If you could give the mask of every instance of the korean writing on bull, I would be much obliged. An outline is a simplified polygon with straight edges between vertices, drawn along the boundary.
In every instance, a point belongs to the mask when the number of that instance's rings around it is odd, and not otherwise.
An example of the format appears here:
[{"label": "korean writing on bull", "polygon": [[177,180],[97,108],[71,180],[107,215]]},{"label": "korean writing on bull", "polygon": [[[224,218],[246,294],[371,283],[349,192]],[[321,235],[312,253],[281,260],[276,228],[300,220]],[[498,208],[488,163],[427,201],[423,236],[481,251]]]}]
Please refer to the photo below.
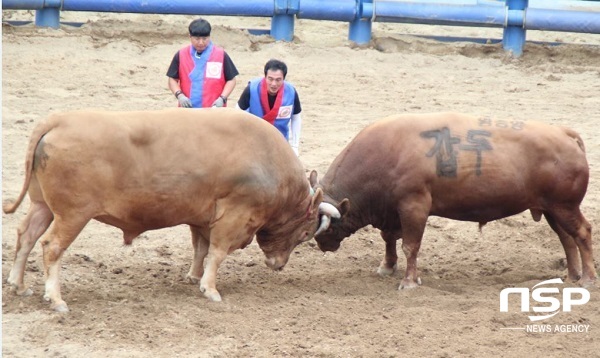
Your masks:
[{"label": "korean writing on bull", "polygon": [[491,132],[484,130],[468,130],[466,140],[467,144],[461,144],[461,139],[458,137],[453,137],[448,127],[422,132],[420,137],[427,138],[435,138],[435,145],[426,153],[427,157],[436,157],[436,161],[437,175],[441,177],[457,177],[457,153],[455,147],[459,150],[476,152],[475,172],[478,177],[482,174],[481,170],[482,152],[491,150],[493,148],[485,137],[491,137]]},{"label": "korean writing on bull", "polygon": [[523,129],[525,122],[518,120],[513,120],[509,121],[500,119],[501,120],[495,120],[489,117],[482,117],[478,119],[480,126],[494,126],[500,128],[510,128],[518,131]]}]

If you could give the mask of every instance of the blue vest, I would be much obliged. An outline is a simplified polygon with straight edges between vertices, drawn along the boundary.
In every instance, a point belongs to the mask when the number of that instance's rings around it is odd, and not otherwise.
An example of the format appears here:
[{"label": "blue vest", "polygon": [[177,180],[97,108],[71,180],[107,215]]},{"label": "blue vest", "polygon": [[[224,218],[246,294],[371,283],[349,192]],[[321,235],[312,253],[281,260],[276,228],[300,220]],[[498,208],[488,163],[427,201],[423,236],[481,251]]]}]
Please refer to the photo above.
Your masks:
[{"label": "blue vest", "polygon": [[[294,110],[295,89],[292,85],[285,81],[284,82],[284,93],[278,115],[274,122],[274,126],[280,131],[287,140],[289,140],[289,131],[290,123]],[[260,85],[263,77],[252,80],[249,85],[250,87],[250,105],[248,109],[249,112],[263,119],[264,113],[261,103]]]}]

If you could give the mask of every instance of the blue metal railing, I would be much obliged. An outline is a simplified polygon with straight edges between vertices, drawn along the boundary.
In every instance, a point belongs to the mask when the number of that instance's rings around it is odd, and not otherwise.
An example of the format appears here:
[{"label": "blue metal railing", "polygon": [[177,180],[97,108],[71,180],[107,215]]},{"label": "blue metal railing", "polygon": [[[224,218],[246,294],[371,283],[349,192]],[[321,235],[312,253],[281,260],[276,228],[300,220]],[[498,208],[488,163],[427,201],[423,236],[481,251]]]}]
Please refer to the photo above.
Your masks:
[{"label": "blue metal railing", "polygon": [[527,30],[541,30],[592,33],[600,33],[600,3],[587,1],[506,0],[322,0],[186,0],[2,0],[3,9],[36,10],[36,26],[59,28],[60,10],[72,11],[171,14],[216,15],[258,17],[272,17],[270,35],[277,40],[292,41],[294,34],[294,18],[349,22],[349,40],[362,44],[370,42],[372,22],[390,22],[503,28],[503,48],[519,57],[522,53]]}]

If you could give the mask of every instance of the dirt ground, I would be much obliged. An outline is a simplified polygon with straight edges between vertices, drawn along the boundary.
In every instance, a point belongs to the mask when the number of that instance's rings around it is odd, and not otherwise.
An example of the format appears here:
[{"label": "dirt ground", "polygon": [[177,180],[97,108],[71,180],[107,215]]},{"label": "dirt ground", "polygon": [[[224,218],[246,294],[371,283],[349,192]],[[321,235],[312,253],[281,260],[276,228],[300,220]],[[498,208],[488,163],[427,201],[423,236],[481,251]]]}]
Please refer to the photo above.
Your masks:
[{"label": "dirt ground", "polygon": [[[545,222],[533,222],[528,212],[488,224],[480,237],[476,224],[431,217],[428,223],[418,262],[423,285],[415,290],[397,290],[405,265],[404,256],[399,259],[399,272],[392,277],[380,278],[375,272],[385,248],[377,230],[367,227],[344,241],[339,251],[323,255],[312,241],[297,247],[283,272],[270,272],[256,243],[229,256],[220,268],[217,286],[223,297],[223,303],[208,302],[195,286],[182,281],[191,261],[192,251],[188,228],[180,227],[144,233],[129,247],[124,247],[120,230],[92,221],[63,256],[62,293],[72,312],[55,314],[44,300],[41,249],[37,244],[29,258],[25,280],[35,292],[31,297],[18,297],[2,284],[2,352],[4,357],[371,357],[425,356],[432,357],[526,356],[531,357],[598,356],[600,349],[600,295],[597,287],[590,288],[590,301],[538,324],[587,326],[589,331],[540,333],[505,329],[532,325],[515,298],[508,312],[499,312],[499,293],[504,287],[532,287],[543,280],[566,277],[563,252],[559,240]],[[270,28],[269,18],[208,17],[214,26],[212,39],[229,53],[241,73],[231,103],[236,101],[248,80],[260,75],[267,59],[280,58],[289,64],[288,80],[296,85],[304,109],[300,158],[307,170],[316,169],[322,176],[336,155],[360,129],[382,117],[399,112],[456,111],[501,118],[533,119],[574,128],[585,140],[591,171],[590,185],[581,209],[595,229],[600,226],[600,140],[597,134],[600,118],[600,35],[528,31],[528,40],[566,42],[561,47],[528,43],[521,59],[508,58],[499,45],[464,42],[438,42],[413,35],[438,35],[501,39],[502,30],[437,26],[375,23],[373,44],[360,48],[347,42],[348,24],[298,19],[293,43],[275,42],[265,36],[252,36],[244,28]],[[2,25],[2,199],[15,198],[23,184],[25,147],[34,124],[52,112],[87,108],[126,109],[158,109],[176,105],[164,75],[174,53],[189,41],[185,33],[191,16],[77,13],[62,12],[65,21],[84,21],[82,28],[63,26],[58,30]],[[2,216],[2,278],[5,282],[14,256],[17,226],[29,207],[25,202],[15,214]],[[3,20],[32,20],[32,13],[3,11]],[[594,237],[596,263],[600,257],[600,241]]]}]

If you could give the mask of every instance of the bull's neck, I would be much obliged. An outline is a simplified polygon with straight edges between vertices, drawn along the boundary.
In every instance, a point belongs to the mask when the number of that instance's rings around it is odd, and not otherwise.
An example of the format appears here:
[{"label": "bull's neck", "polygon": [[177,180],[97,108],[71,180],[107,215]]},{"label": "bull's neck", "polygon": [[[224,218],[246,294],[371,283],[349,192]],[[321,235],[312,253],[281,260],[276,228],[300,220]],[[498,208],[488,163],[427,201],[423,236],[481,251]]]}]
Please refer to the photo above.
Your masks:
[{"label": "bull's neck", "polygon": [[291,185],[284,189],[288,191],[287,196],[287,200],[281,200],[280,202],[281,206],[275,207],[271,211],[269,221],[262,229],[263,235],[272,236],[276,236],[281,234],[285,234],[287,229],[292,222],[296,222],[300,223],[306,220],[312,198],[312,193],[310,185],[307,180],[305,184]]},{"label": "bull's neck", "polygon": [[356,199],[356,197],[347,215],[346,222],[351,223],[353,228],[355,228],[353,232],[358,230],[368,225],[372,225],[372,226],[377,228],[381,228],[384,223],[381,216],[376,214],[375,206],[378,205],[374,202],[365,202],[364,200]]},{"label": "bull's neck", "polygon": [[327,194],[323,201],[335,204],[339,204],[344,199],[348,199],[350,202],[350,206],[349,210],[344,217],[339,228],[345,232],[347,237],[362,228],[370,224],[370,220],[368,215],[363,215],[366,213],[364,205],[351,194],[338,191],[336,192],[332,192],[324,188],[324,190]]},{"label": "bull's neck", "polygon": [[396,226],[394,217],[387,217],[396,213],[395,209],[386,207],[388,200],[381,196],[383,191],[379,190],[373,192],[363,191],[350,193],[339,190],[335,192],[329,192],[332,199],[337,203],[346,198],[350,201],[350,207],[343,221],[343,230],[348,232],[348,236],[369,224],[376,228],[383,229],[389,226]]}]

